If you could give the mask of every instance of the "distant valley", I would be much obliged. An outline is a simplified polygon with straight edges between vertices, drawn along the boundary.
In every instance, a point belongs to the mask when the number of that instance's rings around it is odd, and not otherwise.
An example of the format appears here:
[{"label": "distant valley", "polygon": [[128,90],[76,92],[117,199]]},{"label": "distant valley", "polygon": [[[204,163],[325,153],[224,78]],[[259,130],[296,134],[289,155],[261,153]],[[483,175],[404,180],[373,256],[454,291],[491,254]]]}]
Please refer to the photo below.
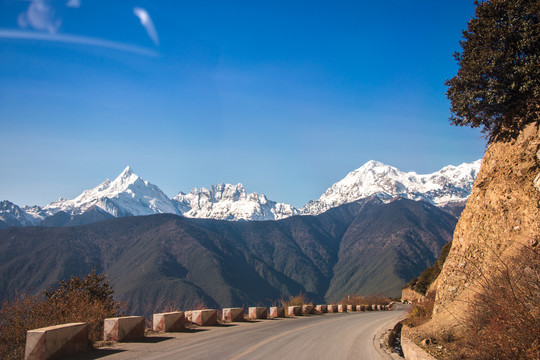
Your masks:
[{"label": "distant valley", "polygon": [[401,286],[434,262],[443,246],[450,240],[457,221],[456,217],[429,202],[396,197],[389,201],[385,196],[373,195],[367,198],[335,207],[319,215],[294,216],[274,221],[227,221],[207,219],[193,219],[171,214],[115,218],[87,225],[66,227],[11,227],[0,231],[0,300],[5,300],[19,291],[34,293],[72,275],[85,275],[96,265],[99,271],[109,274],[117,297],[130,305],[132,313],[147,314],[173,306],[186,309],[202,301],[209,306],[237,306],[259,304],[270,305],[273,300],[302,292],[317,302],[335,301],[347,294],[369,294],[374,293],[399,296]]}]

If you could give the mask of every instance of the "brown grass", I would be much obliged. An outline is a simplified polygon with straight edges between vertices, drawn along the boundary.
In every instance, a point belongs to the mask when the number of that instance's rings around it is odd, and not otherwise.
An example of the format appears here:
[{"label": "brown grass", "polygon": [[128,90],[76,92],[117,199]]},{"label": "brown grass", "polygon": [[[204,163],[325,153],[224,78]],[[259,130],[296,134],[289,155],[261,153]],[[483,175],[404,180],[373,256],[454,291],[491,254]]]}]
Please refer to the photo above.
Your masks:
[{"label": "brown grass", "polygon": [[[522,245],[519,256],[503,261],[498,255],[496,264],[488,269],[484,269],[477,266],[475,276],[475,295],[467,300],[468,310],[464,316],[455,316],[461,325],[459,331],[454,328],[428,336],[427,350],[440,359],[450,360],[467,359],[475,360],[508,359],[517,360],[540,359],[540,288],[540,258],[539,249],[535,246]],[[433,304],[429,302],[414,304],[407,320],[408,326],[418,326],[428,320]]]},{"label": "brown grass", "polygon": [[352,295],[347,295],[340,300],[337,304],[356,305],[387,305],[391,302],[390,298],[380,295],[370,295],[366,296]]},{"label": "brown grass", "polygon": [[507,261],[500,261],[495,268],[491,269],[491,276],[481,276],[479,280],[480,290],[470,302],[470,310],[464,321],[466,332],[464,336],[450,346],[456,358],[467,358],[480,360],[489,359],[540,359],[540,255],[537,247],[525,246],[521,249],[520,255]]},{"label": "brown grass", "polygon": [[280,299],[276,302],[282,307],[295,306],[302,306],[308,304],[312,304],[312,302],[308,299],[307,298],[304,293],[301,293],[295,296],[291,296],[287,299]]},{"label": "brown grass", "polygon": [[409,311],[408,316],[404,323],[410,327],[414,327],[419,326],[425,323],[431,319],[435,301],[435,291],[429,291],[421,302],[415,302]]}]

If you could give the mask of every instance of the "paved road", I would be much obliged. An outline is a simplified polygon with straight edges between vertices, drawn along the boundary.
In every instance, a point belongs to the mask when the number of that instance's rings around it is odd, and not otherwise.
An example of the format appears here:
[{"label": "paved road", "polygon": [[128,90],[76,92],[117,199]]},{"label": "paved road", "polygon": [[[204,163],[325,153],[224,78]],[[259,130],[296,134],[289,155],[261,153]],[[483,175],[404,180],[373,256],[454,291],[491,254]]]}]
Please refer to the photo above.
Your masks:
[{"label": "paved road", "polygon": [[390,328],[404,312],[403,307],[393,311],[359,312],[328,314],[240,323],[210,327],[202,327],[199,331],[174,333],[167,333],[159,336],[149,337],[139,342],[122,343],[77,357],[81,360],[98,359],[114,360],[137,359],[157,360],[180,359],[227,359],[231,360],[274,359],[278,360],[327,359],[382,359],[386,358],[375,347],[373,339],[378,330]]}]

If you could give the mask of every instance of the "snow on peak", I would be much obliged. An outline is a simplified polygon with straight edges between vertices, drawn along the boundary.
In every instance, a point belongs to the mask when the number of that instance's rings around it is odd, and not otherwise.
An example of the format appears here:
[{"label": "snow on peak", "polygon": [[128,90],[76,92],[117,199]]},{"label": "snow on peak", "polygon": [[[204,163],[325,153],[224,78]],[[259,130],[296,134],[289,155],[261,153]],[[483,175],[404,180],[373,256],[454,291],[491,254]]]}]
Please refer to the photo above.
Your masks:
[{"label": "snow on peak", "polygon": [[222,183],[205,188],[194,188],[187,194],[181,192],[171,200],[156,186],[142,179],[128,166],[112,181],[107,179],[95,187],[84,191],[74,199],[60,198],[44,207],[35,206],[19,208],[7,201],[0,208],[0,216],[4,217],[4,222],[27,224],[38,224],[44,219],[60,211],[64,211],[72,216],[82,214],[94,206],[116,217],[146,215],[161,213],[171,213],[196,218],[206,218],[226,220],[276,220],[296,215],[317,215],[337,206],[375,195],[383,201],[389,201],[395,197],[403,197],[415,200],[424,200],[440,206],[453,202],[460,202],[468,198],[480,167],[481,160],[456,166],[449,165],[434,173],[422,175],[415,172],[402,172],[396,168],[377,161],[371,160],[349,174],[324,192],[318,200],[311,201],[299,210],[288,204],[272,201],[262,194],[247,192],[241,183],[233,184]]},{"label": "snow on peak", "polygon": [[403,172],[394,167],[372,160],[366,163],[359,168],[351,172],[342,180],[334,184],[317,200],[311,201],[299,210],[303,214],[315,215],[326,211],[331,208],[367,197],[373,194],[382,193],[391,196],[400,196],[416,200],[424,200],[436,205],[441,206],[450,202],[461,201],[468,198],[480,167],[481,160],[470,163],[465,163],[458,166],[447,166],[435,173],[422,175],[415,172]]},{"label": "snow on peak", "polygon": [[130,216],[147,215],[159,213],[177,213],[176,208],[170,199],[156,186],[144,180],[133,172],[129,165],[111,182],[108,178],[102,183],[91,189],[83,191],[83,193],[71,200],[61,199],[46,206],[42,210],[51,215],[62,210],[72,215],[77,215],[83,213],[91,207],[95,205],[113,216]]},{"label": "snow on peak", "polygon": [[176,202],[178,210],[186,217],[219,219],[222,220],[275,220],[298,214],[298,210],[292,206],[287,204],[275,202],[267,199],[266,195],[255,193],[247,193],[241,183],[235,185],[229,184],[222,184],[212,185],[210,189],[202,188],[198,190],[194,188],[187,195],[181,192],[172,199]]},{"label": "snow on peak", "polygon": [[18,206],[9,201],[5,200],[0,202],[0,225],[4,224],[8,226],[30,226],[35,225],[40,221],[31,215],[30,215]]}]

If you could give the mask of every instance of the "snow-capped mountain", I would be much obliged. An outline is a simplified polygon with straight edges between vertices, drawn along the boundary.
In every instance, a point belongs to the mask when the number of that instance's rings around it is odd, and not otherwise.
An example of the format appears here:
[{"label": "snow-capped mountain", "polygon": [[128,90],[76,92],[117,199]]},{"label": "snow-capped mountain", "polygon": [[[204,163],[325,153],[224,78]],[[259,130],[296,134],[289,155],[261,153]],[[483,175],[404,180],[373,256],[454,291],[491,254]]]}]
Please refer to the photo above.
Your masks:
[{"label": "snow-capped mountain", "polygon": [[49,204],[42,208],[36,207],[24,209],[36,217],[44,218],[55,214],[62,211],[72,216],[82,214],[94,206],[115,217],[147,215],[162,213],[170,213],[177,214],[176,208],[170,199],[156,186],[144,180],[134,173],[129,166],[124,169],[120,175],[112,181],[108,179],[93,189],[86,190],[74,199],[65,199],[61,198],[57,201]]},{"label": "snow-capped mountain", "polygon": [[246,192],[242,184],[221,184],[199,189],[195,188],[187,194],[181,192],[170,199],[156,186],[144,180],[134,173],[129,166],[113,181],[106,180],[95,188],[85,191],[74,199],[60,199],[43,207],[36,206],[20,208],[8,201],[0,202],[0,226],[23,226],[43,224],[47,226],[74,225],[104,220],[110,217],[133,216],[169,213],[195,218],[205,218],[225,220],[276,220],[296,215],[318,215],[334,207],[362,199],[375,194],[381,199],[391,200],[395,195],[415,200],[424,200],[438,206],[461,204],[468,198],[480,167],[481,159],[472,163],[467,163],[457,166],[448,166],[435,173],[422,175],[414,172],[405,173],[393,167],[371,160],[330,187],[318,200],[311,201],[299,210],[288,204],[272,201],[262,194]]},{"label": "snow-capped mountain", "polygon": [[195,188],[187,194],[181,192],[172,199],[177,204],[177,208],[185,217],[202,218],[208,218],[224,220],[275,220],[299,214],[298,210],[290,205],[269,200],[264,194],[251,193],[247,193],[241,183],[235,185],[225,184],[213,185],[209,189],[203,188],[199,189]]},{"label": "snow-capped mountain", "polygon": [[34,217],[28,214],[18,206],[6,200],[0,202],[0,227],[17,226],[30,226],[35,225],[39,223]]},{"label": "snow-capped mountain", "polygon": [[403,172],[394,167],[375,161],[369,161],[357,170],[351,172],[342,180],[334,184],[317,200],[311,201],[299,210],[306,215],[317,215],[342,204],[352,202],[376,194],[381,194],[390,198],[395,196],[399,196],[415,200],[424,200],[438,206],[443,206],[452,202],[458,202],[466,200],[471,192],[474,181],[480,168],[481,160],[470,163],[465,163],[458,166],[447,166],[433,174],[418,174],[414,172]]}]

